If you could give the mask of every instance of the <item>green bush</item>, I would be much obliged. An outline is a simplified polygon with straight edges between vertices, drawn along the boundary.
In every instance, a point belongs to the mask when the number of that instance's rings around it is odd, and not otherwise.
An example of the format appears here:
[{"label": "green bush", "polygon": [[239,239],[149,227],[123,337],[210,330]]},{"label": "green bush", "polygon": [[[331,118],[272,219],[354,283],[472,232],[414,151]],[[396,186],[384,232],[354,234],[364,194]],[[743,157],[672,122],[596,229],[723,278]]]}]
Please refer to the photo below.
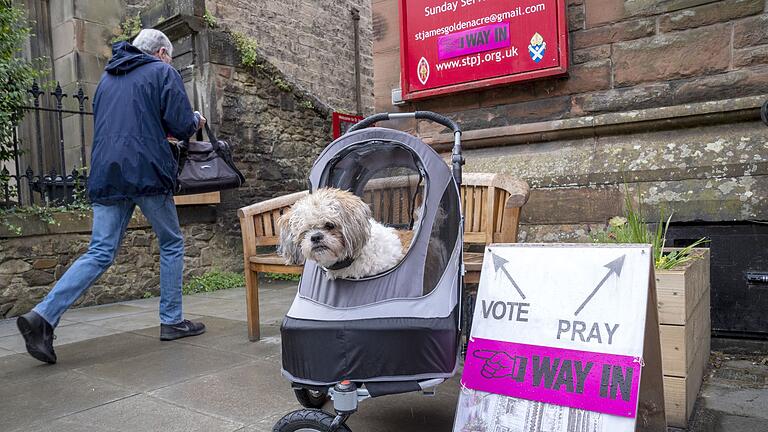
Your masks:
[{"label": "green bush", "polygon": [[300,275],[296,274],[269,273],[265,273],[264,276],[268,279],[275,281],[274,280],[297,281],[300,279]]},{"label": "green bush", "polygon": [[213,270],[201,276],[192,277],[190,281],[183,285],[183,295],[207,292],[212,292],[224,289],[243,287],[245,283],[243,274],[228,272],[222,272],[217,270]]},{"label": "green bush", "polygon": [[[24,10],[15,6],[11,0],[0,0],[0,172],[4,161],[14,160],[15,155],[13,145],[13,131],[24,116],[24,107],[29,99],[28,89],[32,86],[33,80],[39,77],[41,73],[32,62],[23,58],[19,55],[25,42],[30,36],[30,29],[27,25]],[[8,178],[0,178],[0,187],[5,187],[8,183]]]}]

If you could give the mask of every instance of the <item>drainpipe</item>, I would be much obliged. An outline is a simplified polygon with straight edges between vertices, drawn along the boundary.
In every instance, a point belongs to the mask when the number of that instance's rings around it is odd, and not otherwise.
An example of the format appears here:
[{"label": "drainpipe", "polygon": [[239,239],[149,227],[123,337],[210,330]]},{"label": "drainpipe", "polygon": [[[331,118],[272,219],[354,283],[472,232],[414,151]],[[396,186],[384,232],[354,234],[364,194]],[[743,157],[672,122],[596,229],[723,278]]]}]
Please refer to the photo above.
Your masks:
[{"label": "drainpipe", "polygon": [[359,29],[359,24],[360,18],[359,9],[353,7],[351,10],[354,30],[354,47],[355,61],[354,65],[355,71],[355,85],[356,107],[356,115],[362,115],[362,95],[360,71],[360,52]]}]

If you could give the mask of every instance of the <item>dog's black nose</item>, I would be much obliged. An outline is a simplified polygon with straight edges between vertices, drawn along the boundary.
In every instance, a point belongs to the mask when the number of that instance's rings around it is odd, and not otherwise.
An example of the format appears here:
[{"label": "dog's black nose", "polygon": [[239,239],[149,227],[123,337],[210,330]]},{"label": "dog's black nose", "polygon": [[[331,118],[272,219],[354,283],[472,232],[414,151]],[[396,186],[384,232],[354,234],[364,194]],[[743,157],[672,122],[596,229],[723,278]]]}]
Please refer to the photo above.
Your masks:
[{"label": "dog's black nose", "polygon": [[313,243],[316,243],[322,240],[323,238],[323,234],[321,233],[315,233],[310,238]]}]

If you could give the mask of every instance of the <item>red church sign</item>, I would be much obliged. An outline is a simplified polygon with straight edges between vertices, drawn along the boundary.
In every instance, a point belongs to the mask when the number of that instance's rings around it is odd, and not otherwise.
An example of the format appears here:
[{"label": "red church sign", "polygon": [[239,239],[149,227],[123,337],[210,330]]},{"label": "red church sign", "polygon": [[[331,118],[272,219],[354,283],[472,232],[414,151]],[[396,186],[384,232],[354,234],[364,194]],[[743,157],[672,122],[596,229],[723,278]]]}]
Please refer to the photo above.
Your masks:
[{"label": "red church sign", "polygon": [[400,0],[401,52],[401,82],[403,99],[408,100],[472,89],[565,74],[568,66],[567,32],[564,0]]}]

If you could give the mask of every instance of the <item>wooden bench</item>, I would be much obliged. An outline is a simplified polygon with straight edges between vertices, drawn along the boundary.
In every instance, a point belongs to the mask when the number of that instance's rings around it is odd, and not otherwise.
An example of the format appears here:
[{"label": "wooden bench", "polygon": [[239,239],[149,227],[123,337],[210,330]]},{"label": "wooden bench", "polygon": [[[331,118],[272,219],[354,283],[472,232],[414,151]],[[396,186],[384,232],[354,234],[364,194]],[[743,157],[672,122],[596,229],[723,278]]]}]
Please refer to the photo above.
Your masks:
[{"label": "wooden bench", "polygon": [[[529,188],[526,182],[511,176],[503,174],[465,173],[460,191],[465,222],[465,246],[516,242],[521,208],[528,200]],[[261,202],[239,209],[238,213],[242,231],[249,340],[256,341],[260,339],[259,318],[258,287],[259,273],[302,274],[303,266],[288,265],[276,254],[275,248],[279,241],[278,218],[295,202],[306,195],[306,190]],[[389,182],[386,188],[377,186],[373,180],[367,188],[363,198],[370,205],[375,218],[386,223],[396,222],[403,217],[403,195]],[[467,251],[464,256],[466,273],[465,283],[478,283],[484,252]],[[412,182],[406,181],[401,185],[404,189],[413,186]]]}]

